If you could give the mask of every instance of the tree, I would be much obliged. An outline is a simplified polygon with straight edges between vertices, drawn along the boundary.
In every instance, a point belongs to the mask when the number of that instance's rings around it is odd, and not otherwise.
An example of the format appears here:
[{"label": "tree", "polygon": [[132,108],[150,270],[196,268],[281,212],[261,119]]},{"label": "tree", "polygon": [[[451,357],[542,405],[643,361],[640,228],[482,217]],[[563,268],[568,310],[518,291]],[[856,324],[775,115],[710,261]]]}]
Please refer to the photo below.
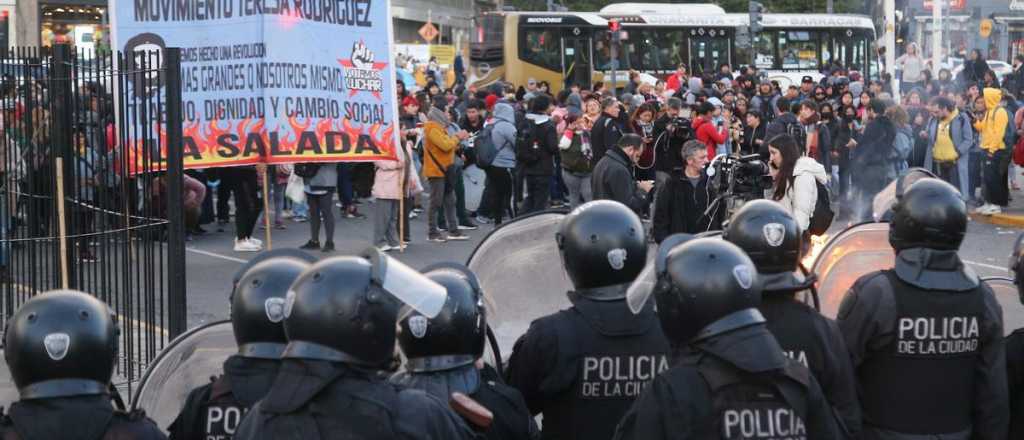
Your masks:
[{"label": "tree", "polygon": [[[824,13],[826,9],[826,0],[760,0],[771,13],[800,13],[815,12]],[[556,0],[556,2],[568,7],[570,11],[597,11],[611,2],[596,0]],[[834,13],[865,13],[865,0],[834,0]],[[546,0],[509,0],[505,3],[512,6],[519,10],[530,11],[541,11],[546,10],[547,4]],[[720,4],[727,12],[740,13],[748,12],[748,0],[720,0],[712,3]],[[643,2],[656,3],[680,3],[679,0],[647,0]],[[709,1],[691,0],[682,0],[681,3],[709,3]]]}]

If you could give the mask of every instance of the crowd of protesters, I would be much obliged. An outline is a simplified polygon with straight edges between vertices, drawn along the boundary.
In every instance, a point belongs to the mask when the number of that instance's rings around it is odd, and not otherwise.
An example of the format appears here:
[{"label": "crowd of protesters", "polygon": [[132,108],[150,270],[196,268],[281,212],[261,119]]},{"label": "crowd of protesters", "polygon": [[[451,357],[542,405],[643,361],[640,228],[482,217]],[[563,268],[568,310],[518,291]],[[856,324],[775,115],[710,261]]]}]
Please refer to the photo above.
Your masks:
[{"label": "crowd of protesters", "polygon": [[[402,147],[397,161],[238,167],[187,171],[185,189],[187,230],[190,237],[227,224],[234,213],[234,251],[247,252],[263,249],[256,228],[285,229],[290,223],[309,222],[310,239],[301,247],[331,252],[334,248],[336,208],[341,218],[365,218],[361,210],[372,211],[374,245],[386,251],[420,240],[435,243],[463,240],[481,224],[499,225],[511,218],[558,206],[574,207],[593,199],[618,199],[649,221],[656,241],[676,232],[696,233],[719,228],[727,212],[717,206],[718,190],[707,173],[708,162],[720,155],[756,155],[770,167],[774,185],[763,195],[783,203],[806,228],[821,187],[829,188],[840,219],[853,222],[869,219],[872,197],[908,167],[925,167],[956,186],[979,214],[996,214],[1006,207],[1015,180],[1010,170],[1014,157],[1024,166],[1024,146],[1017,147],[1024,127],[1024,107],[1017,103],[1024,85],[1024,56],[1013,61],[1014,71],[999,79],[977,51],[972,52],[958,76],[942,68],[936,78],[916,44],[909,44],[898,60],[901,95],[896,99],[890,74],[872,80],[836,64],[825,67],[820,80],[807,76],[797,85],[783,86],[748,66],[735,73],[727,64],[713,72],[693,73],[682,65],[665,79],[649,84],[636,71],[616,90],[601,82],[587,88],[572,84],[553,94],[551,84],[531,79],[524,84],[466,85],[464,72],[452,81],[428,69],[426,86],[407,88],[407,80],[396,84]],[[75,126],[80,170],[87,198],[98,198],[100,189],[117,183],[87,178],[105,164],[113,121],[86,120]],[[101,90],[94,90],[82,115],[113,114],[97,108],[109,104]],[[466,173],[484,182],[480,202],[467,204]],[[496,151],[486,164],[477,161],[475,145],[481,135],[489,136],[487,144]],[[262,219],[263,172],[269,174],[270,220]],[[426,216],[427,236],[412,237],[407,221]],[[6,120],[20,119],[11,100],[3,100]],[[36,137],[46,137],[49,130],[34,130]],[[45,139],[23,139],[27,143],[47,143]],[[90,222],[85,210],[79,223]]]}]

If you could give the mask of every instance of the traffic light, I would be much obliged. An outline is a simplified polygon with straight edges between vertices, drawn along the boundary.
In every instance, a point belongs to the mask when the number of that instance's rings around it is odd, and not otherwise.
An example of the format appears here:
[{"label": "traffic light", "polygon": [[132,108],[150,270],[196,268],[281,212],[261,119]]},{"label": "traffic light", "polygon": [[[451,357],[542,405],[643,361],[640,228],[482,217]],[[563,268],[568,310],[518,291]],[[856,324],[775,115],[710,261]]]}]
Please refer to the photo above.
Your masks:
[{"label": "traffic light", "polygon": [[756,38],[756,35],[762,31],[763,27],[761,22],[762,14],[765,10],[764,5],[757,1],[749,1],[749,27],[752,38]]},{"label": "traffic light", "polygon": [[609,20],[608,22],[608,26],[609,32],[610,32],[614,33],[619,31],[621,27],[620,22],[617,20]]}]

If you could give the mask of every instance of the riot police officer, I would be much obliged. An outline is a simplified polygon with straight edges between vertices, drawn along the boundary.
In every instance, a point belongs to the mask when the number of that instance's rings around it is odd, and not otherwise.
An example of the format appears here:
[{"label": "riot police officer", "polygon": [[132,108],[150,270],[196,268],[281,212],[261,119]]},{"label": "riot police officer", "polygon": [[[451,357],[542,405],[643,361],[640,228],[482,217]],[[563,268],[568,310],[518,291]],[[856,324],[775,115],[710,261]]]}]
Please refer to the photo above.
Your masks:
[{"label": "riot police officer", "polygon": [[792,215],[776,202],[765,200],[756,200],[747,203],[734,215],[722,237],[743,249],[753,262],[763,284],[762,301],[758,309],[767,321],[768,328],[789,357],[809,368],[838,416],[838,425],[847,438],[854,438],[860,427],[860,411],[852,369],[843,339],[835,322],[823,316],[796,297],[796,293],[813,287],[814,278],[805,275],[799,268],[801,257],[801,230]]},{"label": "riot police officer", "polygon": [[564,267],[574,287],[568,294],[572,307],[533,321],[527,332],[515,344],[508,366],[508,383],[520,390],[533,414],[543,413],[543,439],[610,439],[617,422],[647,383],[668,366],[667,354],[669,347],[653,310],[648,309],[637,315],[631,314],[625,302],[625,290],[642,270],[646,262],[647,246],[644,228],[638,216],[623,204],[612,201],[594,201],[578,207],[562,220],[556,238]]},{"label": "riot police officer", "polygon": [[231,440],[239,422],[248,409],[265,395],[277,374],[281,355],[287,342],[283,326],[285,297],[289,288],[296,278],[315,261],[312,257],[302,259],[291,256],[272,256],[247,269],[237,282],[230,298],[232,327],[239,353],[230,357],[223,364],[224,374],[207,384],[191,391],[181,412],[169,428],[171,440],[196,440],[217,439]]},{"label": "riot police officer", "polygon": [[629,292],[630,307],[637,312],[650,307],[648,297],[653,293],[662,327],[669,339],[685,346],[671,368],[654,379],[624,417],[616,430],[615,439],[665,439],[835,439],[838,433],[831,410],[815,379],[805,367],[787,357],[765,325],[765,320],[757,309],[761,301],[761,284],[752,261],[737,246],[717,238],[697,238],[670,250],[660,272],[641,278]]},{"label": "riot police officer", "polygon": [[113,409],[109,392],[118,350],[119,331],[114,314],[108,306],[99,300],[82,292],[67,290],[57,290],[41,294],[25,302],[8,322],[5,336],[4,355],[21,399],[12,404],[8,414],[0,420],[0,438],[17,440],[109,439],[165,439],[158,427],[140,411],[128,413]]},{"label": "riot police officer", "polygon": [[[425,275],[447,289],[448,297],[443,309],[435,318],[429,319],[418,313],[413,313],[401,321],[398,341],[406,360],[404,371],[392,377],[392,382],[403,386],[423,390],[441,399],[447,399],[454,391],[468,395],[493,413],[493,422],[485,431],[487,439],[534,439],[539,437],[539,432],[522,396],[517,390],[504,384],[489,367],[484,366],[481,360],[484,350],[487,322],[483,293],[475,275],[467,267],[452,263],[437,263],[421,270]],[[485,367],[487,375],[481,374]]]},{"label": "riot police officer", "polygon": [[948,438],[1006,439],[1008,410],[1001,309],[992,292],[960,259],[957,252],[966,232],[967,220],[966,207],[957,190],[946,182],[926,177],[914,183],[895,201],[888,239],[897,254],[894,268],[867,274],[856,281],[840,305],[837,322],[846,342],[859,384],[863,421],[861,438],[916,439],[923,436]]},{"label": "riot police officer", "polygon": [[[1005,338],[1010,413],[1009,434],[1009,439],[1024,438],[1024,328],[1015,330]],[[1024,304],[1024,233],[1017,237],[1010,260],[1009,269],[1014,279],[1014,283],[1017,287],[1020,301]]]},{"label": "riot police officer", "polygon": [[282,355],[282,363],[276,379],[264,398],[249,411],[236,432],[235,440],[264,439],[299,439],[308,440],[346,438],[376,439],[470,439],[476,434],[440,400],[419,390],[403,390],[389,383],[386,375],[394,362],[396,329],[400,311],[406,304],[429,318],[438,315],[446,299],[445,288],[371,247],[363,256],[343,256],[322,260],[301,274],[289,290],[284,307],[284,329],[289,341]]}]

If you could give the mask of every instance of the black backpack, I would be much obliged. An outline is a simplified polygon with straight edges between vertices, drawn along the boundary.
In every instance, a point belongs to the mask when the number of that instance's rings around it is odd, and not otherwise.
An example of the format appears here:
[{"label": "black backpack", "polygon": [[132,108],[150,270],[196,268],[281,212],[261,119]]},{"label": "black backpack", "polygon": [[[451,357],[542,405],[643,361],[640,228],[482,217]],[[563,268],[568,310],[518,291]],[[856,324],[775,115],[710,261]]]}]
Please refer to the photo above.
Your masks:
[{"label": "black backpack", "polygon": [[787,122],[785,125],[785,133],[791,136],[796,142],[798,148],[801,153],[805,154],[809,153],[806,151],[807,145],[807,134],[803,126],[799,122]]},{"label": "black backpack", "polygon": [[294,174],[305,179],[310,179],[316,175],[321,165],[316,163],[298,163],[293,166]]},{"label": "black backpack", "polygon": [[517,128],[516,141],[516,159],[523,165],[528,165],[538,161],[542,158],[536,140],[536,133],[539,129],[533,121],[528,119],[524,119]]},{"label": "black backpack", "polygon": [[829,189],[819,181],[815,179],[817,190],[817,198],[812,216],[810,218],[807,232],[811,235],[821,235],[825,233],[832,224],[835,214],[831,206],[831,197]]},{"label": "black backpack", "polygon": [[475,136],[474,147],[476,154],[476,163],[479,168],[484,169],[490,167],[500,151],[506,145],[496,146],[493,141],[493,131],[497,122],[486,126]]}]

